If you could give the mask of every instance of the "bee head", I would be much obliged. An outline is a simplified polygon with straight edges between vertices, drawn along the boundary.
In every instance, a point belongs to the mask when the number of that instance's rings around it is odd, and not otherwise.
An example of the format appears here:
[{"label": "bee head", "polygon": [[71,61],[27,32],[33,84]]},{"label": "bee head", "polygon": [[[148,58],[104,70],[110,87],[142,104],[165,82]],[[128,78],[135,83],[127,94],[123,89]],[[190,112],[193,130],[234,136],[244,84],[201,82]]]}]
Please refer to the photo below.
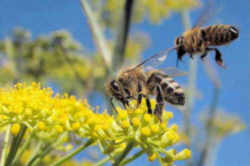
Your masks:
[{"label": "bee head", "polygon": [[121,100],[123,97],[122,91],[121,90],[121,86],[118,81],[114,80],[111,80],[108,84],[108,88],[112,96],[114,96],[117,100]]},{"label": "bee head", "polygon": [[128,105],[128,98],[124,95],[124,91],[122,86],[120,82],[116,80],[112,80],[108,83],[108,86],[109,94],[110,92],[112,96],[116,99],[121,102],[125,105]]},{"label": "bee head", "polygon": [[181,37],[177,37],[175,41],[175,45],[178,46],[184,45],[183,44],[184,40],[183,36],[179,36]]}]

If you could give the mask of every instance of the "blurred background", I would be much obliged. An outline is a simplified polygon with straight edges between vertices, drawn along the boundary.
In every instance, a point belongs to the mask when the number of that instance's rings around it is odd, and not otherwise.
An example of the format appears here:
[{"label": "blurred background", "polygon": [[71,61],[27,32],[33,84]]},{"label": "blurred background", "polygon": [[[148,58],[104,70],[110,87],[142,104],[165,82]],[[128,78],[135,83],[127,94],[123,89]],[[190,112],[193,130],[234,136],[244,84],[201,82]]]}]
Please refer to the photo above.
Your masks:
[{"label": "blurred background", "polygon": [[[127,34],[123,27],[125,24],[122,16],[125,1],[109,0],[94,0],[88,1],[70,0],[43,0],[37,1],[27,0],[23,1],[13,0],[0,0],[0,82],[1,86],[9,85],[18,82],[28,82],[37,81],[44,85],[52,87],[54,91],[62,93],[66,92],[79,97],[87,97],[93,107],[100,106],[101,110],[109,108],[104,85],[109,78],[115,75],[117,70],[123,66],[130,66],[138,63],[142,60],[172,46],[176,37],[182,34],[188,26],[186,23],[194,24],[206,6],[207,1],[189,0],[168,0],[164,1],[156,0],[138,0],[134,2],[132,16]],[[193,150],[193,158],[186,164],[193,165],[207,165],[222,166],[249,165],[250,161],[250,137],[248,127],[249,115],[249,92],[250,74],[249,70],[250,62],[249,54],[250,24],[249,12],[250,8],[250,1],[244,0],[239,1],[215,0],[212,7],[212,15],[206,22],[204,26],[214,24],[227,24],[234,25],[240,29],[240,37],[229,45],[220,47],[227,70],[221,68],[215,64],[213,52],[209,54],[206,59],[211,65],[217,76],[216,80],[220,82],[221,87],[217,91],[199,58],[191,63],[189,57],[185,56],[183,62],[179,63],[179,69],[190,73],[190,66],[194,68],[191,73],[196,76],[192,81],[189,76],[175,78],[179,83],[188,89],[195,87],[195,91],[191,90],[192,102],[189,111],[179,111],[175,108],[167,105],[166,109],[174,112],[175,118],[171,121],[182,126],[183,142]],[[172,52],[162,66],[176,66],[176,53]],[[144,156],[129,165],[136,165],[144,163],[144,165],[151,165]],[[87,154],[80,154],[80,158]]]}]

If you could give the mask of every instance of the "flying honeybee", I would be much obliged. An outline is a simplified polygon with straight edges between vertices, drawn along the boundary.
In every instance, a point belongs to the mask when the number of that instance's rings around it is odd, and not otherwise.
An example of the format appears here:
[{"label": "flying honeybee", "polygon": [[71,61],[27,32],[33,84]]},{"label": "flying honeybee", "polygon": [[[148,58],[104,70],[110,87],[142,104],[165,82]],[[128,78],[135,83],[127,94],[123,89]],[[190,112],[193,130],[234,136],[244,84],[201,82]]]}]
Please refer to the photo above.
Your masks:
[{"label": "flying honeybee", "polygon": [[202,60],[206,56],[209,51],[215,51],[215,60],[217,64],[223,67],[224,67],[223,61],[222,59],[222,55],[218,49],[212,46],[219,46],[227,44],[231,42],[239,37],[239,30],[235,27],[230,25],[218,24],[206,27],[202,27],[196,26],[193,28],[184,32],[182,36],[176,38],[175,43],[178,56],[178,60],[181,60],[185,53],[189,53],[191,58],[192,58],[194,54],[198,53],[202,53],[201,58]]},{"label": "flying honeybee", "polygon": [[213,5],[213,1],[209,0],[206,5],[206,6],[197,21],[193,28],[186,31],[180,36],[175,39],[175,45],[174,47],[162,52],[155,56],[157,56],[159,60],[160,61],[164,61],[167,56],[168,52],[175,49],[177,52],[177,66],[179,60],[182,60],[182,57],[187,53],[189,54],[192,59],[194,54],[201,54],[201,58],[202,60],[206,57],[208,52],[213,51],[215,51],[215,60],[218,65],[222,67],[225,67],[223,63],[222,56],[222,55],[216,46],[220,46],[225,45],[230,43],[239,37],[239,29],[232,25],[218,24],[205,27],[201,27],[206,21],[206,20],[215,12],[211,10]]},{"label": "flying honeybee", "polygon": [[[153,112],[160,120],[165,101],[173,105],[185,105],[185,96],[183,90],[177,82],[173,80],[171,76],[165,73],[161,70],[155,70],[145,71],[142,67],[143,64],[151,59],[156,56],[152,56],[140,64],[132,68],[125,69],[118,74],[117,78],[108,82],[107,86],[107,90],[111,97],[116,99],[123,104],[124,107],[128,106],[131,99],[137,100],[137,106],[141,105],[142,98],[145,98],[148,110],[148,113],[152,114]],[[157,104],[154,110],[152,110],[149,98],[149,96],[156,96],[156,100]],[[174,75],[177,76],[178,72]],[[169,69],[171,73],[171,68],[169,68]],[[178,73],[181,75],[184,73]]]}]

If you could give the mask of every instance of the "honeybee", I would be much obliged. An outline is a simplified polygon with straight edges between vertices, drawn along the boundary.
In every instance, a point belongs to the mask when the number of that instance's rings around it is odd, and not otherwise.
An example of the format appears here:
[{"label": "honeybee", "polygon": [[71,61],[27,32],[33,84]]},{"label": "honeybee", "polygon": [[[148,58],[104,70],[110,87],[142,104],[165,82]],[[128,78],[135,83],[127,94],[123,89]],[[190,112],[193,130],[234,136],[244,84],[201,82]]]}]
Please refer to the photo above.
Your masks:
[{"label": "honeybee", "polygon": [[[111,97],[111,101],[114,98],[123,104],[124,108],[128,106],[131,99],[137,100],[137,107],[141,104],[143,98],[145,98],[148,111],[150,114],[154,113],[161,120],[162,111],[166,102],[167,102],[173,105],[185,105],[185,98],[184,91],[178,83],[169,75],[160,70],[155,70],[145,71],[142,66],[145,62],[149,60],[156,56],[153,56],[148,59],[140,64],[132,68],[125,69],[119,73],[116,79],[109,81],[106,87],[108,92]],[[156,96],[156,105],[154,110],[152,110],[150,101],[148,96]],[[185,73],[179,73],[181,75]]]},{"label": "honeybee", "polygon": [[193,58],[193,55],[197,53],[202,53],[201,58],[202,60],[206,57],[208,52],[211,51],[215,51],[215,60],[218,65],[222,67],[225,67],[223,63],[222,56],[221,52],[216,48],[212,47],[215,46],[219,46],[228,44],[239,37],[239,30],[235,27],[231,25],[217,24],[218,25],[213,25],[205,27],[202,27],[196,26],[193,28],[184,32],[182,36],[176,38],[175,42],[178,58],[177,60],[181,60],[185,53],[189,53],[191,58]]}]

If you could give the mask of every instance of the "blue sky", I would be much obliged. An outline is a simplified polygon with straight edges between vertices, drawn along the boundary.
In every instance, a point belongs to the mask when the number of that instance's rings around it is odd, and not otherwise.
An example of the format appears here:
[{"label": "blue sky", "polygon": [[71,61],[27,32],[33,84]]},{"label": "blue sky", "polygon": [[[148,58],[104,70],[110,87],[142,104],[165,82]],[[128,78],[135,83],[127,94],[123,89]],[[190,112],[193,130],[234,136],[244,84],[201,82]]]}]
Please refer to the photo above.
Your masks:
[{"label": "blue sky", "polygon": [[[221,94],[218,106],[228,112],[238,115],[248,124],[250,119],[249,108],[249,102],[250,64],[249,52],[250,40],[250,1],[244,0],[232,1],[234,0],[217,0],[216,5],[217,11],[214,17],[207,24],[215,24],[219,23],[237,25],[240,29],[240,35],[239,39],[228,46],[219,48],[223,54],[223,58],[228,68],[225,70],[215,65],[213,55],[208,58],[219,74],[222,84]],[[72,33],[73,37],[80,42],[87,48],[93,51],[94,47],[90,32],[85,18],[82,14],[78,0],[22,0],[0,0],[0,40],[11,34],[14,27],[23,27],[31,31],[33,36],[45,35],[53,31],[61,29],[65,29]],[[151,38],[151,45],[143,54],[144,58],[172,46],[174,39],[184,31],[178,15],[173,13],[170,18],[158,25],[152,25],[146,21],[132,27],[132,31],[140,30],[149,34]],[[226,138],[219,147],[218,154],[216,162],[216,166],[227,166],[250,165],[250,136],[249,131],[244,131]],[[197,119],[198,114],[207,107],[211,100],[212,96],[212,85],[210,81],[203,70],[203,66],[199,62],[198,69],[197,87],[203,95],[202,99],[196,101],[192,117],[192,119]],[[184,58],[185,62],[180,64],[180,69],[187,70],[189,58]],[[196,10],[190,14],[193,23],[201,11],[200,10]],[[171,65],[175,64],[176,56],[171,56],[165,65]],[[133,164],[140,164],[142,159]],[[177,115],[176,121],[179,121],[178,117]],[[180,81],[186,82],[185,79]]]}]

